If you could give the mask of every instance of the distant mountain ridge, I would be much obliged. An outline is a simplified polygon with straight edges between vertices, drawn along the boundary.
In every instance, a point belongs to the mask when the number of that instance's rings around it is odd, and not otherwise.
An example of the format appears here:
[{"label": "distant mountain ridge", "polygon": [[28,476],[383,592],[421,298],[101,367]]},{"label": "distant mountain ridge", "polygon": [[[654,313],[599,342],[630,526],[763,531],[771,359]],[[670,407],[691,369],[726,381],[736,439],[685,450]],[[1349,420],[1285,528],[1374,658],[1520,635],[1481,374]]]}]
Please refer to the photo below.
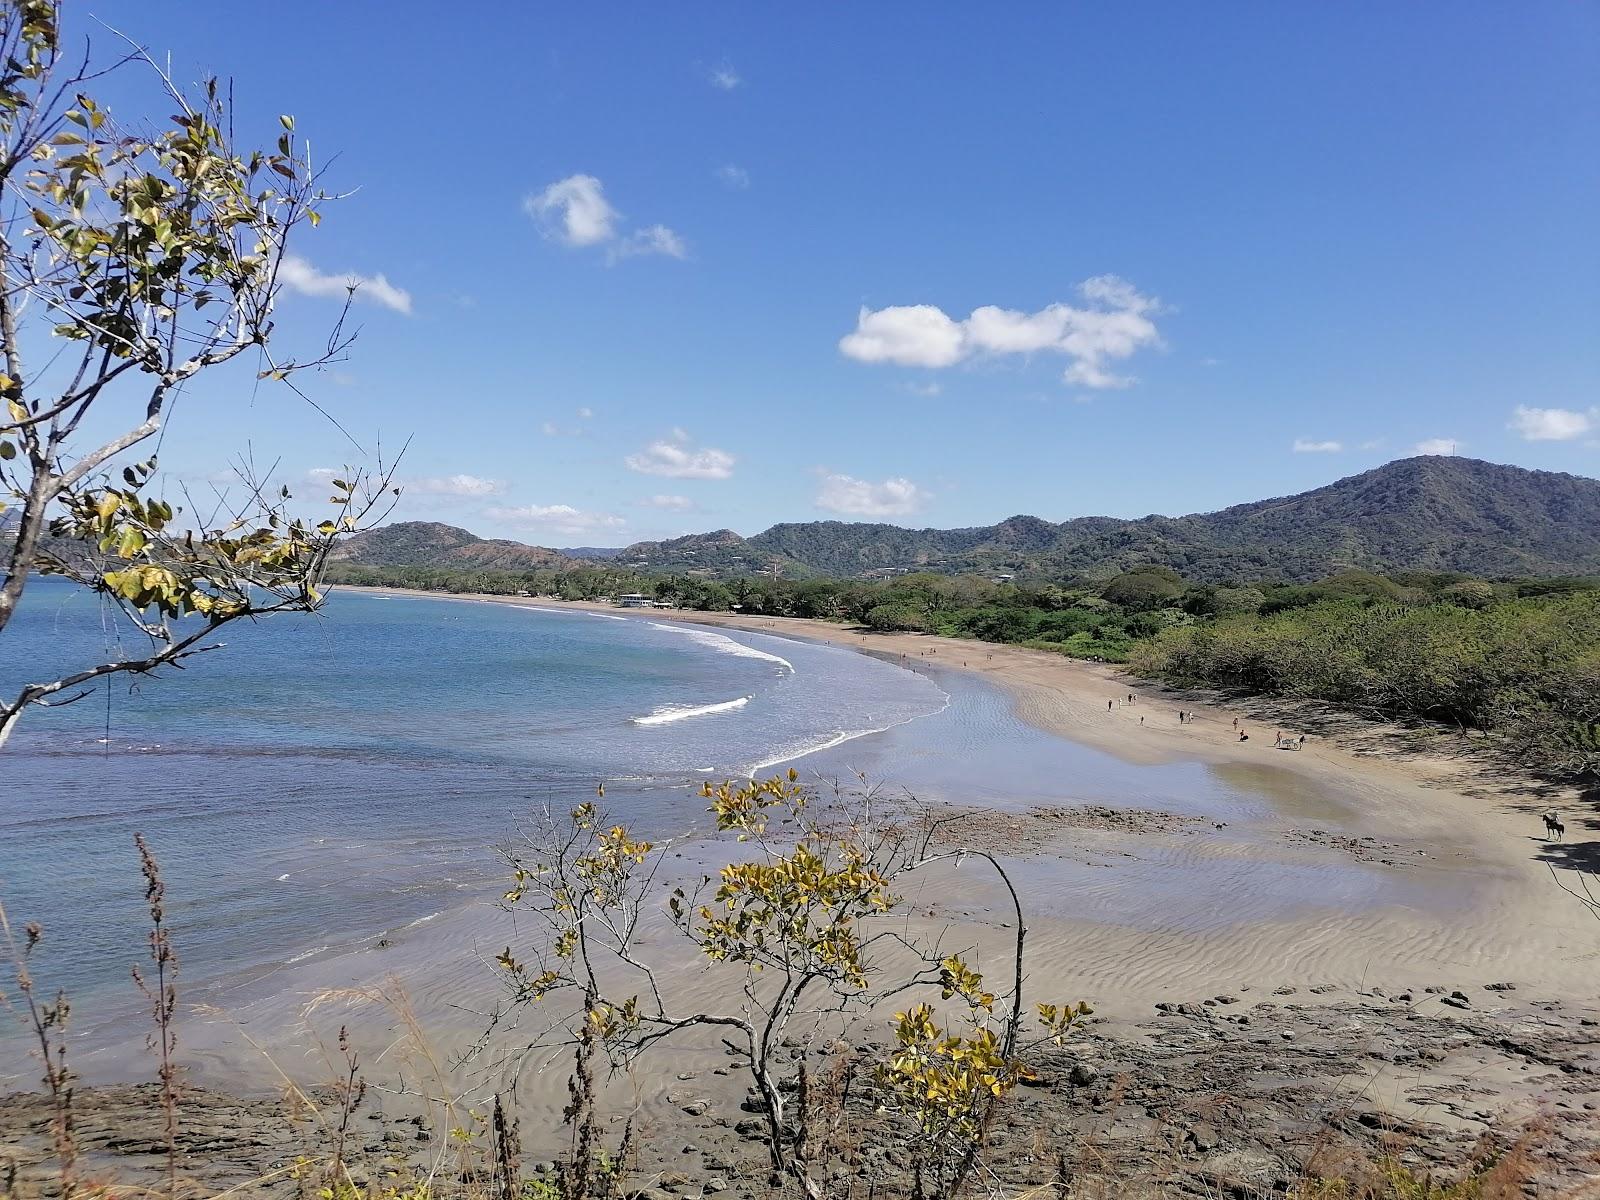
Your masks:
[{"label": "distant mountain ridge", "polygon": [[[1196,581],[1277,580],[1310,581],[1344,569],[1457,571],[1486,576],[1600,574],[1600,480],[1454,457],[1405,458],[1308,492],[1179,517],[1080,517],[1057,523],[1021,514],[993,525],[945,530],[835,521],[781,523],[747,539],[729,529],[628,546],[609,563],[650,572],[692,572],[723,576],[766,573],[775,563],[782,574],[850,576],[904,570],[996,572],[1059,577],[1106,576],[1136,565],[1165,565]],[[407,522],[363,534],[346,543],[340,556],[353,564],[455,566],[498,569],[581,565],[553,551],[504,541],[484,541],[452,526]]]}]

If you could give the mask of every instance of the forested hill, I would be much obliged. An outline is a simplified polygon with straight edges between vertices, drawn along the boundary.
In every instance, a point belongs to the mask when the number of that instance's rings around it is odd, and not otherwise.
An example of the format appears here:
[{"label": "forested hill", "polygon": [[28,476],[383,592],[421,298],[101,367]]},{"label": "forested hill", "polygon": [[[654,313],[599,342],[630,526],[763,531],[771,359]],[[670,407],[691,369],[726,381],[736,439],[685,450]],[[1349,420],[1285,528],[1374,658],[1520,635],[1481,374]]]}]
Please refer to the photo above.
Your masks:
[{"label": "forested hill", "polygon": [[[630,546],[610,560],[614,566],[648,572],[698,572],[719,576],[756,575],[777,566],[786,577],[814,574],[848,577],[881,570],[980,571],[1054,577],[1107,577],[1138,564],[1168,566],[1193,581],[1316,580],[1346,569],[1457,571],[1481,576],[1600,575],[1600,480],[1451,457],[1403,459],[1306,493],[1182,517],[1151,516],[1135,520],[1085,516],[1059,523],[1018,515],[995,525],[944,530],[834,521],[779,524],[749,539],[728,530]],[[581,565],[554,550],[476,538],[465,530],[442,524],[405,521],[347,541],[339,557],[355,565],[517,570]]]},{"label": "forested hill", "polygon": [[339,545],[330,558],[365,566],[443,568],[515,571],[559,567],[573,562],[554,550],[502,539],[482,539],[461,528],[435,522],[399,522],[354,535]]},{"label": "forested hill", "polygon": [[1151,516],[1135,520],[1083,516],[1059,524],[1020,515],[994,525],[943,531],[835,521],[779,524],[747,540],[725,531],[630,547],[618,560],[649,570],[710,569],[720,574],[759,571],[776,560],[783,571],[848,576],[892,567],[951,572],[978,570],[1061,576],[1106,575],[1143,563],[1169,566],[1192,580],[1218,581],[1272,578],[1307,582],[1346,569],[1459,571],[1477,575],[1600,574],[1600,480],[1453,457],[1431,456],[1400,460],[1306,493],[1182,517]]}]

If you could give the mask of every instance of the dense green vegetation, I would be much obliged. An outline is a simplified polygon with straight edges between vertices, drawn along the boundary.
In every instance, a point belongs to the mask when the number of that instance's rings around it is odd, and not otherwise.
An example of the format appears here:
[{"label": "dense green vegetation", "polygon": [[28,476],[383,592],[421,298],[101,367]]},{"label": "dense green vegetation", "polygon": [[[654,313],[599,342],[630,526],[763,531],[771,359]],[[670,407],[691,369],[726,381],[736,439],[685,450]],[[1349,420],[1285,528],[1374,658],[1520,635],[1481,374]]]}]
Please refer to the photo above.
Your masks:
[{"label": "dense green vegetation", "polygon": [[1287,607],[1271,613],[1235,615],[1166,630],[1134,651],[1135,670],[1173,682],[1328,701],[1350,708],[1394,716],[1423,718],[1494,733],[1522,763],[1555,775],[1580,778],[1600,775],[1600,589],[1561,588],[1536,595],[1538,584],[1505,589],[1477,581],[1459,581],[1419,599],[1400,588],[1401,595],[1358,594]]}]

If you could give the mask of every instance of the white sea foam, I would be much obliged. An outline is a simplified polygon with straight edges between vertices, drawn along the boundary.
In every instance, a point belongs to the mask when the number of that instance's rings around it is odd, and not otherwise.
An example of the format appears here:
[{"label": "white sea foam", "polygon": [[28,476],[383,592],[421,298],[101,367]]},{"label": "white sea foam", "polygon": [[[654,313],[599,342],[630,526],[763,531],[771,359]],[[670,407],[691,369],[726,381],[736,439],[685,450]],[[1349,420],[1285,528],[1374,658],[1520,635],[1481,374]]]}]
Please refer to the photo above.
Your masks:
[{"label": "white sea foam", "polygon": [[939,708],[930,713],[918,714],[879,727],[839,732],[818,743],[790,750],[773,759],[759,763],[749,769],[748,774],[750,778],[773,767],[833,748],[854,739],[886,731],[943,712],[951,702],[950,694],[940,689],[943,701]]},{"label": "white sea foam", "polygon": [[680,626],[649,622],[653,628],[680,634],[697,643],[722,652],[742,657],[761,659],[772,662],[791,673],[795,671],[792,663],[781,657],[744,644],[722,634],[700,629],[691,629]]},{"label": "white sea foam", "polygon": [[690,718],[732,711],[742,708],[751,700],[752,696],[744,696],[732,700],[703,706],[669,705],[663,706],[644,716],[632,718],[631,723],[640,726],[652,726],[666,724]]},{"label": "white sea foam", "polygon": [[879,729],[863,729],[851,731],[842,731],[817,744],[791,750],[772,760],[760,763],[751,768],[748,774],[752,777],[761,772],[790,761],[827,750],[854,739],[883,731]]},{"label": "white sea foam", "polygon": [[281,882],[286,881],[290,879],[290,873],[284,873],[277,877],[276,881]]},{"label": "white sea foam", "polygon": [[303,961],[328,950],[329,946],[323,945],[305,951],[286,960],[286,963],[291,965]]},{"label": "white sea foam", "polygon": [[403,928],[413,928],[430,922],[434,920],[442,914],[442,910],[439,910],[414,920],[406,924]]}]

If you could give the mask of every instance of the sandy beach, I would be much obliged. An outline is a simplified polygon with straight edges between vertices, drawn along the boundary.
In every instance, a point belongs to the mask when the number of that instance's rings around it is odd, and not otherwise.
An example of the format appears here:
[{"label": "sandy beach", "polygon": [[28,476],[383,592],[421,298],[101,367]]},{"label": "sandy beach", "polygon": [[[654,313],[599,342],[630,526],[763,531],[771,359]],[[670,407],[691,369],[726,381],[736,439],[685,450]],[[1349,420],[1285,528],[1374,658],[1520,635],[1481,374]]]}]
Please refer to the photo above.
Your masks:
[{"label": "sandy beach", "polygon": [[[1376,983],[1386,987],[1467,986],[1510,980],[1554,998],[1594,1004],[1600,941],[1593,921],[1552,879],[1539,812],[1565,808],[1569,843],[1592,836],[1572,793],[1562,794],[1485,766],[1478,758],[1374,749],[1369,724],[1350,736],[1313,734],[1297,752],[1273,748],[1277,731],[1298,737],[1303,729],[1276,727],[1251,704],[1231,706],[1176,695],[1112,668],[1018,647],[910,634],[877,634],[827,622],[670,610],[653,617],[837,644],[913,665],[968,671],[1006,691],[1020,718],[1040,729],[1142,765],[1199,760],[1225,772],[1258,773],[1282,794],[1281,812],[1249,829],[1209,837],[1180,822],[1156,820],[1143,829],[1053,827],[1049,816],[1029,817],[1026,836],[1013,826],[999,836],[1033,838],[1042,854],[1090,851],[1113,872],[1155,858],[1177,872],[1238,871],[1237,912],[1197,929],[1182,921],[1163,933],[1142,920],[1120,928],[1114,912],[1074,913],[1071,897],[1051,895],[1047,869],[1029,869],[1037,888],[1032,971],[1047,983],[1090,997],[1115,1020],[1141,1018],[1161,999],[1222,991],[1323,988],[1344,996]],[[1364,862],[1406,881],[1411,902],[1364,911],[1282,919],[1251,908],[1251,862],[1262,865]],[[610,605],[487,596],[455,596],[461,600],[616,612]],[[1299,805],[1286,775],[1338,801],[1324,813]],[[1195,719],[1179,725],[1180,707]]]}]

